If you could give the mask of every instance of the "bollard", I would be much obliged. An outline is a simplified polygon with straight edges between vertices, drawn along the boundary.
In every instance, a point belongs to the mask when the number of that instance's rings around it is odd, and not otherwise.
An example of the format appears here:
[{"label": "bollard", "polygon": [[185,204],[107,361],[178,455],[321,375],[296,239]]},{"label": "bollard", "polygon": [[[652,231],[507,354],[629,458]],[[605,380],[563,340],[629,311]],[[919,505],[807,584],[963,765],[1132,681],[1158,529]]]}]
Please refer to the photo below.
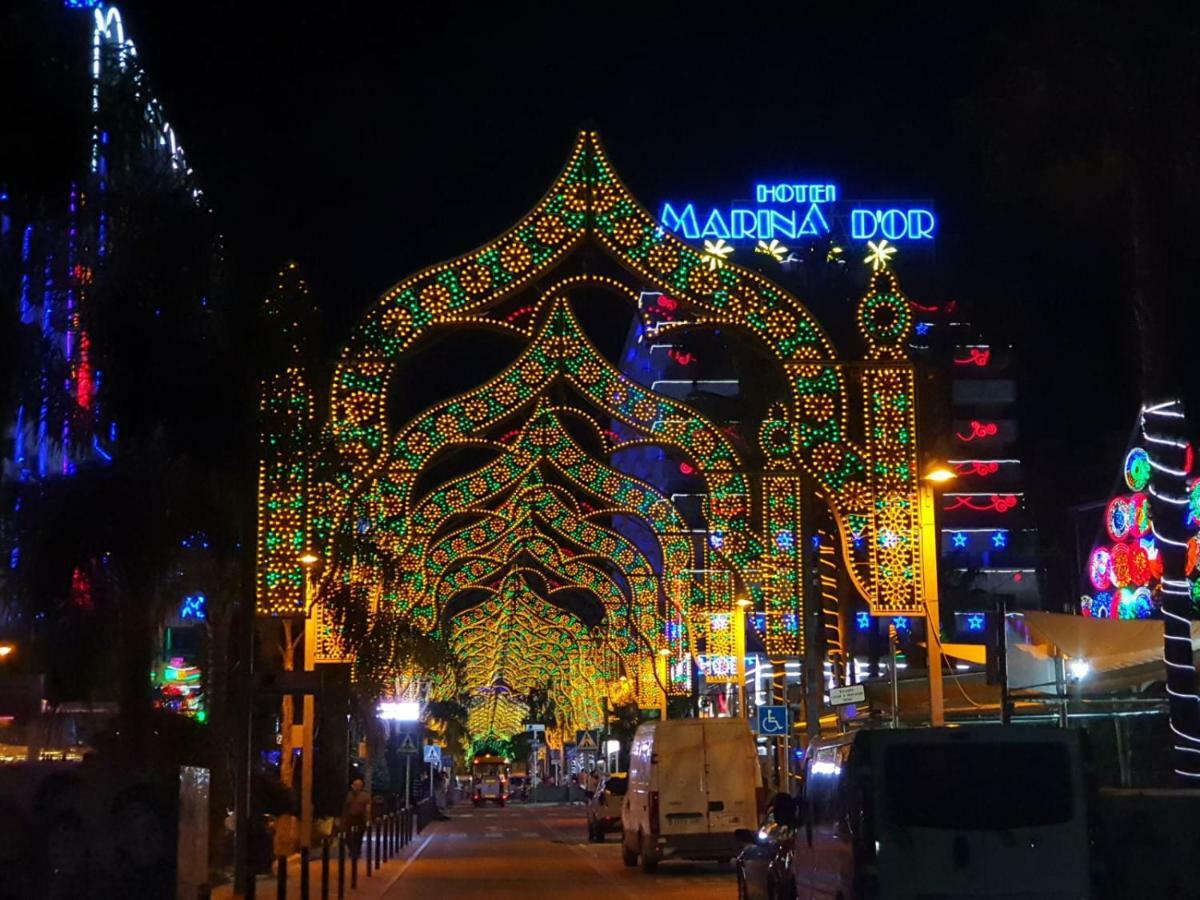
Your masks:
[{"label": "bollard", "polygon": [[373,828],[373,823],[369,822],[365,828],[363,848],[364,867],[365,874],[369,877],[372,877],[372,854],[371,843]]},{"label": "bollard", "polygon": [[300,849],[300,900],[310,900],[310,848],[303,845]]},{"label": "bollard", "polygon": [[338,887],[337,894],[338,900],[343,900],[345,893],[345,833],[344,831],[339,835],[338,846]]},{"label": "bollard", "polygon": [[352,852],[351,857],[351,889],[356,891],[357,887],[358,863],[359,857],[361,854],[361,844],[360,847],[360,851],[357,853]]},{"label": "bollard", "polygon": [[277,896],[278,900],[286,900],[287,896],[287,857],[282,855],[277,858]]},{"label": "bollard", "polygon": [[383,823],[381,820],[376,830],[374,850],[375,850],[375,866],[376,870],[380,869],[382,856],[382,841]]},{"label": "bollard", "polygon": [[322,839],[321,874],[321,900],[329,900],[330,876],[330,848],[329,844],[330,838],[326,837]]}]

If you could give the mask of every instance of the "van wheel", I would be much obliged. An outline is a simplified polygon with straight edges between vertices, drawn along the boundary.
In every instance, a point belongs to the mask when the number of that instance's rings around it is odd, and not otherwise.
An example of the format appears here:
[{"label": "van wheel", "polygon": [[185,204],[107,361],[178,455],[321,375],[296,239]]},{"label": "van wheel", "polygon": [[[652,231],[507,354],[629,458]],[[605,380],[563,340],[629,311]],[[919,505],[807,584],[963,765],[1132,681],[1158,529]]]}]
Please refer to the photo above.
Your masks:
[{"label": "van wheel", "polygon": [[636,866],[638,861],[638,855],[636,851],[631,851],[627,837],[623,831],[622,836],[622,860],[624,865],[631,868]]},{"label": "van wheel", "polygon": [[656,870],[659,860],[658,860],[652,838],[643,836],[641,842],[641,851],[640,862],[641,868],[644,873],[651,873]]},{"label": "van wheel", "polygon": [[594,831],[594,839],[596,843],[604,843],[605,839],[605,833],[602,827],[598,823]]}]

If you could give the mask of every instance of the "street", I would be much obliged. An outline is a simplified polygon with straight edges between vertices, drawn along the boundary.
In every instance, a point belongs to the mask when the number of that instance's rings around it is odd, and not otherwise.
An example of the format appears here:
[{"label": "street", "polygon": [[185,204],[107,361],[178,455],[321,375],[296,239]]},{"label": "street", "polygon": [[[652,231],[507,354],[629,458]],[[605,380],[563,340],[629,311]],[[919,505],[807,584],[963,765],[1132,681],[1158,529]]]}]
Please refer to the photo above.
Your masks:
[{"label": "street", "polygon": [[732,898],[737,895],[732,865],[667,861],[652,875],[622,865],[618,835],[610,835],[602,845],[586,841],[584,810],[577,806],[529,806],[475,809],[460,806],[450,809],[451,821],[435,823],[414,841],[407,866],[385,896],[394,900],[410,897],[467,898],[499,898],[566,897],[573,899],[626,897]]}]

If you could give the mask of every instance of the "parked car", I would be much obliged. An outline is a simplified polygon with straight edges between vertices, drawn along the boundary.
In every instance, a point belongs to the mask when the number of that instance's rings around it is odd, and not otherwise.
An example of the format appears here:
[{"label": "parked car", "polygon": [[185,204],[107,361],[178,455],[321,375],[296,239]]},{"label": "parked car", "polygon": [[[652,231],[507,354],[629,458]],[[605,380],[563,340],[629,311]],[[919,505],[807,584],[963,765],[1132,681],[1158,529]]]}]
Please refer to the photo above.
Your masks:
[{"label": "parked car", "polygon": [[739,900],[792,900],[795,896],[791,867],[797,808],[795,799],[786,793],[778,793],[771,801],[758,829],[740,829],[734,834],[746,845],[735,861]]},{"label": "parked car", "polygon": [[594,842],[603,842],[606,834],[621,832],[622,807],[628,786],[628,773],[611,773],[605,777],[592,795],[588,798],[586,807],[587,817],[588,839]]},{"label": "parked car", "polygon": [[643,871],[652,871],[662,859],[672,858],[729,861],[742,849],[735,830],[756,825],[761,791],[761,775],[754,739],[745,720],[729,718],[671,720],[640,725],[632,741],[628,791],[622,807],[622,859],[627,866],[641,865]]},{"label": "parked car", "polygon": [[1077,731],[1029,726],[975,726],[967,727],[859,731],[833,740],[815,742],[809,751],[791,868],[798,898],[896,898],[988,896],[1082,898],[1091,896],[1087,797],[1081,740]]}]

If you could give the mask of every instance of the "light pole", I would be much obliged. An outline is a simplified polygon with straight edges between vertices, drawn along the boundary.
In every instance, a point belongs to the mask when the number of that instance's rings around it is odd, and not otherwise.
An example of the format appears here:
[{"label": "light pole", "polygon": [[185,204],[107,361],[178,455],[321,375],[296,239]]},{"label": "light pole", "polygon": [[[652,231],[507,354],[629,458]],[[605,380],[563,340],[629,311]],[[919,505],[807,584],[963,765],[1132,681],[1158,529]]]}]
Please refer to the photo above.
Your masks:
[{"label": "light pole", "polygon": [[736,666],[738,713],[739,717],[748,718],[748,711],[746,687],[746,619],[749,608],[753,605],[753,601],[743,595],[737,599],[735,603],[736,614],[735,618],[734,649],[736,657]]},{"label": "light pole", "polygon": [[940,629],[939,562],[935,498],[935,486],[949,482],[957,475],[946,466],[938,465],[931,468],[925,476],[925,483],[919,487],[919,524],[923,603],[926,616],[927,662],[930,697],[930,724],[935,727],[945,725],[943,674],[943,656]]},{"label": "light pole", "polygon": [[669,663],[670,649],[665,647],[658,650],[657,661],[660,676],[659,680],[661,689],[661,696],[660,719],[664,722],[668,717],[668,695],[669,673]]},{"label": "light pole", "polygon": [[[313,814],[313,796],[315,695],[309,691],[303,694],[302,721],[301,824],[301,847],[312,847]],[[312,596],[312,575],[321,562],[320,557],[310,550],[301,555],[298,560],[304,571],[304,672],[312,672],[315,668],[315,654],[316,632]]]}]

